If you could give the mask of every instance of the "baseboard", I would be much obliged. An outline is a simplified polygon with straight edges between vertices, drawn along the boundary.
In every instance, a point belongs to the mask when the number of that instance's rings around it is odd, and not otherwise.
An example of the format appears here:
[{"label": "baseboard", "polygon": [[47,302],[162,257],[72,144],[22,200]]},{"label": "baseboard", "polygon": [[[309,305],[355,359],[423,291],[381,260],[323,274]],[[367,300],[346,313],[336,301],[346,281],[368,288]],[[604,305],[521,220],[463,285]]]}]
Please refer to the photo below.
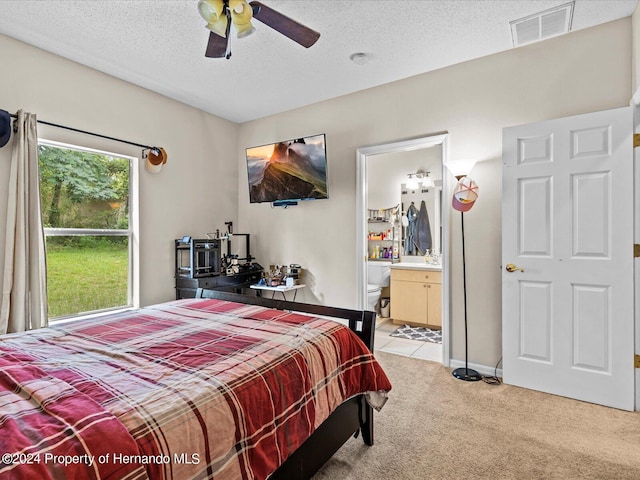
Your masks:
[{"label": "baseboard", "polygon": [[382,317],[378,315],[376,317],[376,328],[377,328],[393,321],[391,317]]},{"label": "baseboard", "polygon": [[[496,370],[495,366],[489,366],[468,362],[468,368],[475,370],[479,373],[484,376],[495,376],[502,378],[502,370],[498,369]],[[449,365],[451,369],[461,368],[465,367],[465,363],[466,362],[454,359],[450,359],[450,365]]]}]

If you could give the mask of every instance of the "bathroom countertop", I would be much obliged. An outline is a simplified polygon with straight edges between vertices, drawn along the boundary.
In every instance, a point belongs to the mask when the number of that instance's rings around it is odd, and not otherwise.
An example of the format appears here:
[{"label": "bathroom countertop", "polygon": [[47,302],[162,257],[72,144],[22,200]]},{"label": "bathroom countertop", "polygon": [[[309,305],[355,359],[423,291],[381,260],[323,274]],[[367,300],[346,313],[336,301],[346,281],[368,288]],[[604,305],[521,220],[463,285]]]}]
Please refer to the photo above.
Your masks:
[{"label": "bathroom countertop", "polygon": [[442,264],[434,264],[415,262],[398,262],[400,263],[395,263],[391,265],[391,269],[402,269],[419,270],[423,270],[442,271]]}]

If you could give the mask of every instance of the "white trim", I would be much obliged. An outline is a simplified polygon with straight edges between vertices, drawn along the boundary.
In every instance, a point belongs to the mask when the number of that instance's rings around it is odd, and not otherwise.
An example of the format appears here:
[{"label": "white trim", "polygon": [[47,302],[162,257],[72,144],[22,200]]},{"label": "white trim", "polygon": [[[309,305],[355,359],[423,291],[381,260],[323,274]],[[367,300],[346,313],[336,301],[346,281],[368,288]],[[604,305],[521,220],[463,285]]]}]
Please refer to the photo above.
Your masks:
[{"label": "white trim", "polygon": [[72,323],[78,321],[84,321],[92,319],[97,318],[103,317],[112,314],[117,314],[125,312],[132,311],[138,309],[135,307],[113,307],[115,308],[94,311],[87,313],[82,313],[75,315],[70,316],[58,317],[50,320],[50,325],[59,325],[68,323]]},{"label": "white trim", "polygon": [[44,232],[46,236],[84,236],[88,235],[103,236],[130,236],[130,230],[118,229],[93,229],[89,228],[85,229],[79,228],[43,228]]},{"label": "white trim", "polygon": [[[45,145],[112,157],[127,159],[129,163],[129,226],[128,230],[104,229],[44,228],[45,236],[80,236],[84,235],[107,236],[128,236],[128,264],[127,305],[117,306],[112,309],[106,309],[110,311],[120,309],[139,308],[140,304],[139,283],[139,165],[139,159],[130,155],[112,152],[71,144],[39,138],[38,145]],[[81,314],[75,316],[54,318],[52,323],[78,318],[86,318],[87,315],[100,314],[103,310]]]},{"label": "white trim", "polygon": [[135,308],[140,308],[140,221],[140,200],[139,177],[140,159],[137,157],[128,157],[130,160],[130,172],[129,185],[130,189],[129,208],[129,230],[131,234],[129,241],[129,259],[130,263],[128,280],[129,282],[129,303]]},{"label": "white trim", "polygon": [[[441,145],[442,166],[443,180],[449,153],[448,144],[448,132],[384,144],[361,147],[356,150],[357,172],[356,199],[356,272],[357,308],[362,309],[366,308],[367,296],[366,290],[367,282],[366,262],[367,252],[367,217],[365,213],[367,206],[367,180],[366,161],[368,156],[396,152],[404,152],[428,148]],[[450,314],[450,287],[449,257],[450,231],[449,222],[450,214],[442,215],[443,242],[442,271],[443,278],[442,319],[443,353],[442,363],[447,368],[450,364],[450,327],[451,323]],[[443,181],[443,198],[449,198],[451,189],[450,182]]]},{"label": "white trim", "polygon": [[640,87],[638,87],[635,92],[630,101],[630,106],[636,106],[640,105]]},{"label": "white trim", "polygon": [[[635,218],[640,210],[640,168],[636,168],[639,160],[638,148],[634,148],[633,158],[634,170],[634,197],[633,204],[634,236],[634,243],[640,243],[640,222]],[[634,259],[634,323],[635,335],[634,350],[635,354],[640,354],[640,309],[637,308],[638,299],[640,298],[640,270],[638,266],[639,259]],[[640,130],[640,87],[634,96],[632,106],[634,106],[634,125],[633,132]],[[640,412],[640,369],[635,368],[635,410]]]}]

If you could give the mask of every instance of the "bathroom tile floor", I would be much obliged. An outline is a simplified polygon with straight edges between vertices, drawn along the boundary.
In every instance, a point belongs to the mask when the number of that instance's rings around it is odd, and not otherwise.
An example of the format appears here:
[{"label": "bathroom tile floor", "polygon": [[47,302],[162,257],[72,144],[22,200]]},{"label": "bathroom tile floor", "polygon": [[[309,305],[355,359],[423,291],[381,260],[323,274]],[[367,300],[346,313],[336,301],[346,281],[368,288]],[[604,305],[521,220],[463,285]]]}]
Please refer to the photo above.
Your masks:
[{"label": "bathroom tile floor", "polygon": [[390,318],[377,317],[374,350],[432,361],[442,363],[442,344],[392,337],[389,335],[401,325],[394,325]]}]

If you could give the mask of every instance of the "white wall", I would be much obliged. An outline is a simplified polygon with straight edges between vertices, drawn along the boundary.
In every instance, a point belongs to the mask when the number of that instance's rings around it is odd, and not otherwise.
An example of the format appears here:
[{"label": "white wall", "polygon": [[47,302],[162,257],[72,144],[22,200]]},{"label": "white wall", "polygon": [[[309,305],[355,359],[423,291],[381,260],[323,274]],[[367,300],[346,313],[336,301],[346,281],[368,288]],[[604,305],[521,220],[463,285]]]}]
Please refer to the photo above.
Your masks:
[{"label": "white wall", "polygon": [[[501,136],[503,127],[628,105],[631,94],[632,62],[631,18],[627,18],[539,43],[490,56],[240,125],[237,156],[239,168],[239,230],[252,232],[258,259],[262,264],[299,262],[307,271],[311,287],[303,299],[337,306],[354,307],[357,301],[356,282],[355,234],[356,148],[364,146],[385,143],[449,131],[450,135],[450,160],[474,158],[479,161],[470,174],[480,185],[480,198],[465,219],[468,283],[469,361],[493,366],[501,356],[501,246],[500,242]],[[315,133],[326,133],[330,199],[305,203],[283,210],[260,204],[249,205],[244,148]],[[452,358],[461,360],[464,355],[461,264],[454,255],[452,265]],[[452,251],[460,251],[458,216],[452,216]]]},{"label": "white wall", "polygon": [[414,173],[421,169],[430,172],[430,176],[434,181],[442,179],[441,146],[411,151],[367,156],[367,207],[372,209],[393,207],[399,204],[401,200],[401,184],[406,184],[409,173]]},{"label": "white wall", "polygon": [[[0,108],[15,113],[18,109],[37,114],[39,119],[147,145],[163,146],[168,154],[168,162],[161,173],[154,175],[147,173],[140,161],[140,303],[144,305],[175,299],[173,275],[173,240],[187,234],[194,236],[224,228],[224,221],[237,219],[237,199],[238,165],[236,161],[237,125],[125,82],[6,37],[0,34]],[[38,132],[41,138],[79,145],[136,157],[142,153],[140,148],[41,125]],[[6,195],[12,142],[0,150],[0,251],[4,252],[7,199]]]}]

